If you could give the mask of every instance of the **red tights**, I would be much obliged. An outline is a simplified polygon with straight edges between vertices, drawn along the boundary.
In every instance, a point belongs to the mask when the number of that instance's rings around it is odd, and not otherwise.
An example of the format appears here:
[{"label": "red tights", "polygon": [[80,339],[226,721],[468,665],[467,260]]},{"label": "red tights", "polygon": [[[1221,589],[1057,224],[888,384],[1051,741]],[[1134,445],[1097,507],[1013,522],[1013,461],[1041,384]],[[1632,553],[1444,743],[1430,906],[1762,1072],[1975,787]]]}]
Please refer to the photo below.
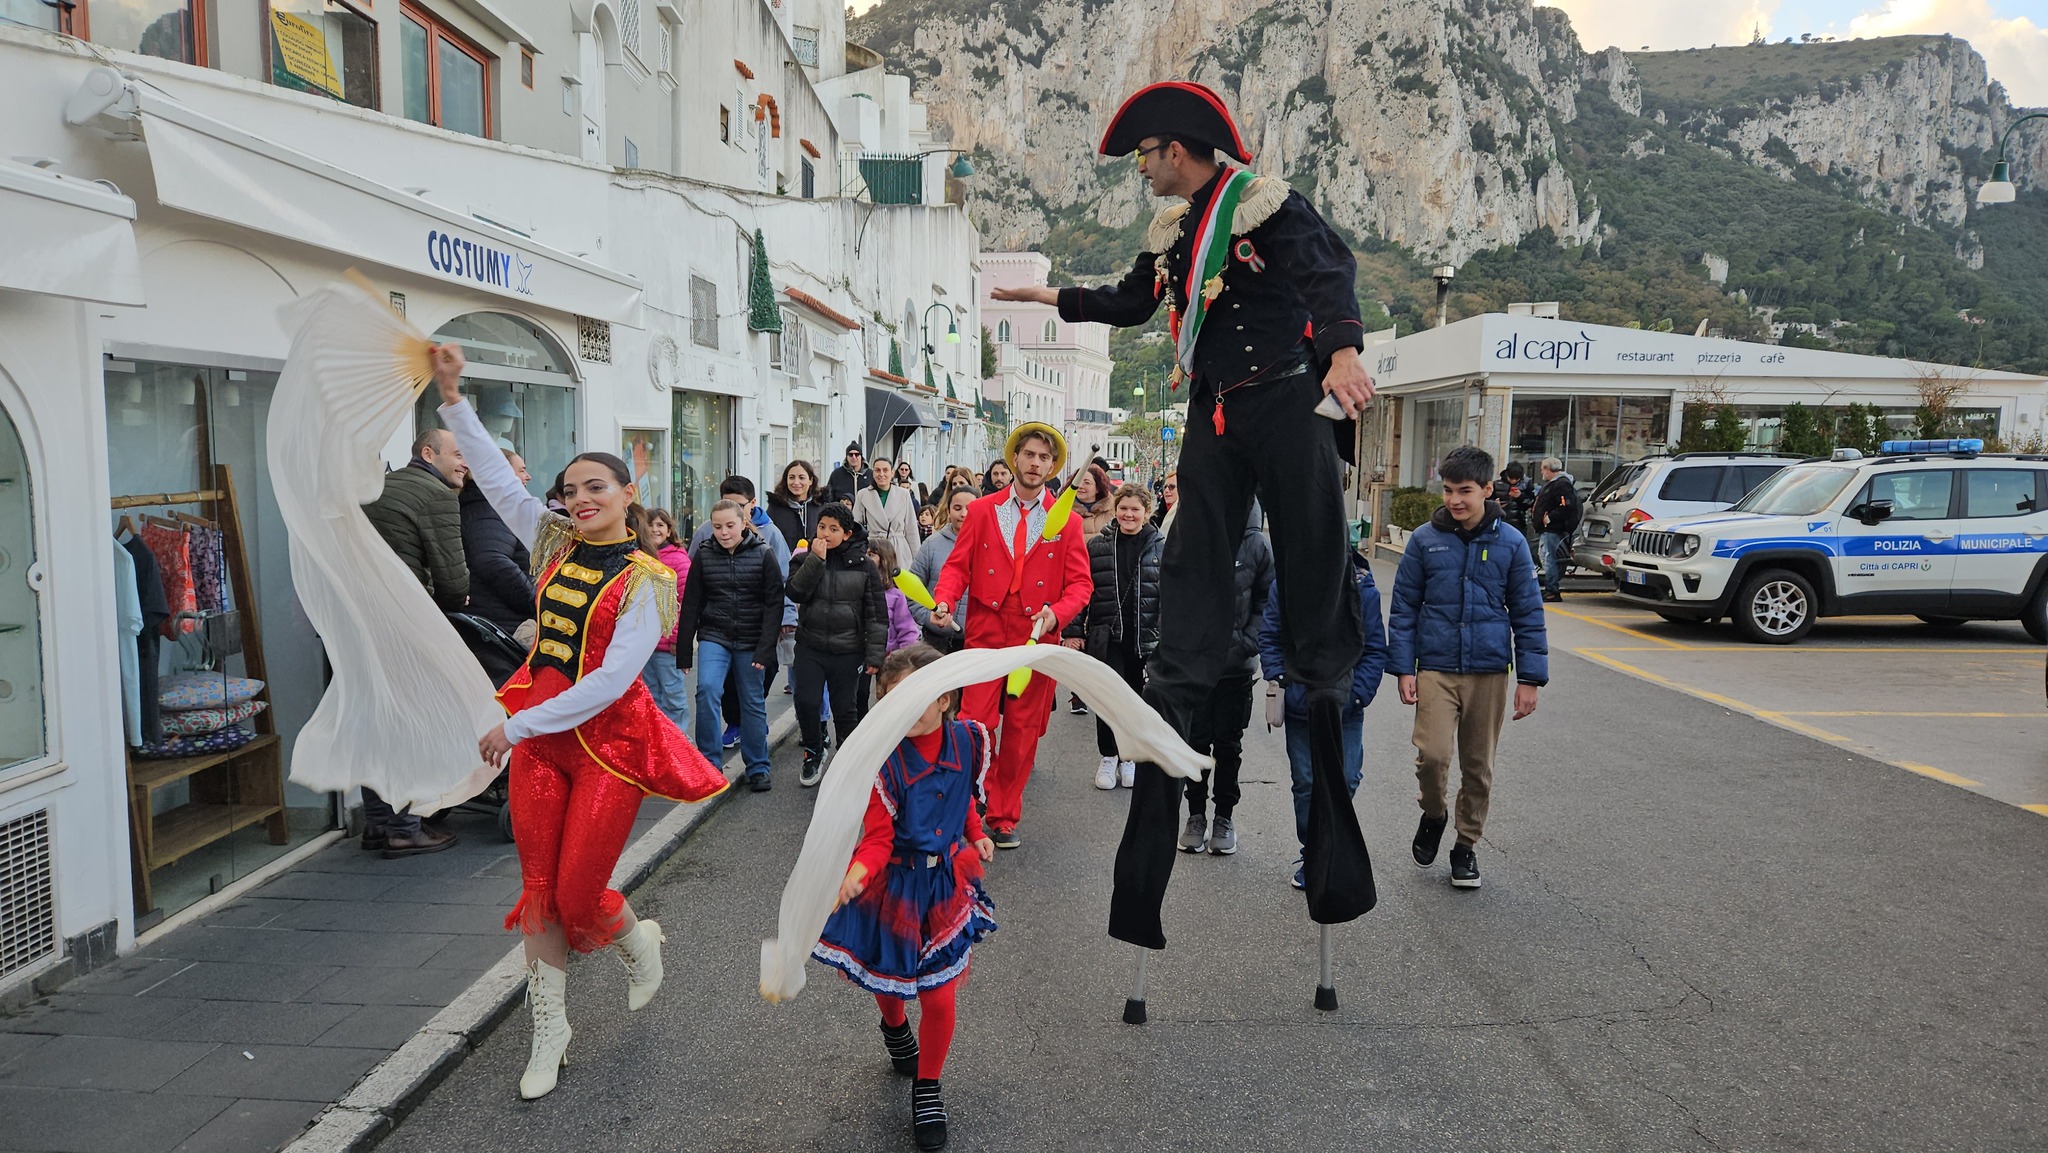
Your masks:
[{"label": "red tights", "polygon": [[[574,734],[555,734],[526,740],[513,748],[510,771],[510,804],[523,881],[521,900],[506,920],[506,927],[530,934],[542,932],[549,923],[561,924],[573,949],[586,953],[611,944],[622,926],[624,897],[607,886],[638,812],[644,791],[606,771],[574,745]],[[571,749],[561,748],[566,735]]]},{"label": "red tights", "polygon": [[[940,1080],[954,1033],[956,1018],[955,992],[965,976],[945,985],[920,992],[917,999],[922,1009],[918,1029],[918,1079]],[[883,1022],[892,1027],[901,1026],[908,1021],[907,1001],[887,994],[875,994]]]}]

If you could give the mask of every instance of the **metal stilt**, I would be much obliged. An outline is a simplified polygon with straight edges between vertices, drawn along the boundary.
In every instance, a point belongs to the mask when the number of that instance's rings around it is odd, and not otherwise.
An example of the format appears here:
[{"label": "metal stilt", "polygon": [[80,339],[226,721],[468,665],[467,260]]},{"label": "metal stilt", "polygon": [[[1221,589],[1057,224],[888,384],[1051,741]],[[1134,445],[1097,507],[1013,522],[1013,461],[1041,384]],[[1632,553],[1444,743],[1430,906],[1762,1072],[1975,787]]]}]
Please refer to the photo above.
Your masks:
[{"label": "metal stilt", "polygon": [[1124,1008],[1123,1019],[1126,1024],[1143,1024],[1147,1021],[1146,998],[1147,967],[1149,959],[1149,950],[1134,946],[1136,957],[1133,991]]},{"label": "metal stilt", "polygon": [[1339,1007],[1334,984],[1334,964],[1331,925],[1320,925],[1320,978],[1314,997],[1314,1008],[1324,1011],[1334,1011]]}]

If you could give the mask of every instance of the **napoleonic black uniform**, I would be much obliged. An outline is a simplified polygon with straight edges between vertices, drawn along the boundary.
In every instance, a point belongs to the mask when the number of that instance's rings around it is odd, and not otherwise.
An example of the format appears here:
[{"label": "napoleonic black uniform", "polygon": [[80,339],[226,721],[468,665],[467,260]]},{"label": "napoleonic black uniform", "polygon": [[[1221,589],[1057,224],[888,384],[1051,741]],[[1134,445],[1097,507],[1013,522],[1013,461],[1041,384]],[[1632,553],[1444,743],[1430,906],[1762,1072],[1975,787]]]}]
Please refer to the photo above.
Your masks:
[{"label": "napoleonic black uniform", "polygon": [[[1362,644],[1358,600],[1351,581],[1340,446],[1348,457],[1355,425],[1315,416],[1329,359],[1338,349],[1363,347],[1352,254],[1305,198],[1274,181],[1252,188],[1241,201],[1222,276],[1223,287],[1198,333],[1179,471],[1180,501],[1161,565],[1160,644],[1147,669],[1147,699],[1184,734],[1211,689],[1226,673],[1234,614],[1234,555],[1256,492],[1270,518],[1280,597],[1288,628],[1287,676],[1332,699],[1325,724],[1333,769],[1337,721]],[[1134,326],[1146,322],[1170,295],[1185,320],[1190,295],[1202,291],[1190,270],[1195,231],[1226,173],[1219,172],[1178,216],[1162,212],[1131,270],[1114,287],[1062,289],[1058,301],[1062,319]],[[1119,856],[1111,934],[1153,948],[1163,944],[1155,916],[1170,865],[1179,786],[1153,769],[1151,789],[1141,783]],[[1354,816],[1347,835],[1364,861]],[[1310,869],[1319,862],[1312,835]]]}]

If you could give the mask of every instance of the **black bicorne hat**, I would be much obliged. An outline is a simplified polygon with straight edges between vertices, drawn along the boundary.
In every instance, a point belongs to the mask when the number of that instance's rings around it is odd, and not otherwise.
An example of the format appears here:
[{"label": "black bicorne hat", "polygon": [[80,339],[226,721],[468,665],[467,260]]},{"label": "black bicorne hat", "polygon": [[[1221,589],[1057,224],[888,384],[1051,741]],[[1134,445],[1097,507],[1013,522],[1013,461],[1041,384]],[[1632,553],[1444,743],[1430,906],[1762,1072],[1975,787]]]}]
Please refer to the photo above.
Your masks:
[{"label": "black bicorne hat", "polygon": [[1245,146],[1227,108],[1214,91],[1198,83],[1171,81],[1147,86],[1129,97],[1111,120],[1098,150],[1104,155],[1119,156],[1134,152],[1147,137],[1174,136],[1206,144],[1243,164],[1251,163],[1251,154]]}]

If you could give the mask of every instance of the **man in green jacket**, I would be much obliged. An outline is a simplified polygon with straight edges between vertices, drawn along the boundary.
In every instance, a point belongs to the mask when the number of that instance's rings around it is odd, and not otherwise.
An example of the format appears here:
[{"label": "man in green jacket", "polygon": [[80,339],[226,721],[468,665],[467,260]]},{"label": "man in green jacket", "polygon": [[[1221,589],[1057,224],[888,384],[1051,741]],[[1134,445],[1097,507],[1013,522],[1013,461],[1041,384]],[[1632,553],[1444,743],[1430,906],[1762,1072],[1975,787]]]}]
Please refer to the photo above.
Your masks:
[{"label": "man in green jacket", "polygon": [[[461,611],[468,602],[469,576],[462,543],[459,490],[467,479],[468,470],[450,432],[432,427],[421,434],[405,467],[386,473],[382,494],[363,510],[378,534],[420,581],[436,605],[444,612]],[[418,816],[396,811],[367,786],[362,791],[366,826],[361,845],[366,850],[380,850],[387,859],[440,851],[456,843],[455,834],[424,826]]]}]

